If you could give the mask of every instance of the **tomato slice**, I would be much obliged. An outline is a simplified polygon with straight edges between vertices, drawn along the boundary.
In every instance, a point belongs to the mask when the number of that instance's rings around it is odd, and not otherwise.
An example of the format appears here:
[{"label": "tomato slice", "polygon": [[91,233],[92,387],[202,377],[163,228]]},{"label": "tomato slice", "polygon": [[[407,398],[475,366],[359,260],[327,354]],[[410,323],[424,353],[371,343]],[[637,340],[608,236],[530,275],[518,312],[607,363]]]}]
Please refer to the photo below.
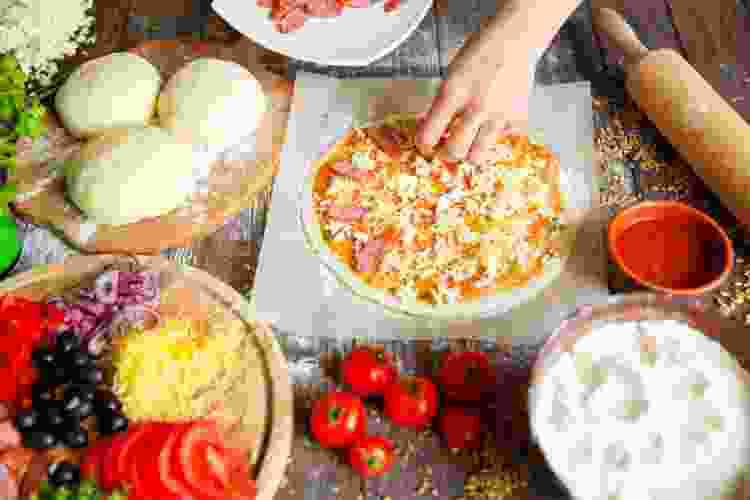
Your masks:
[{"label": "tomato slice", "polygon": [[115,470],[115,476],[120,481],[126,481],[130,479],[130,467],[132,460],[132,453],[140,444],[144,439],[148,438],[149,434],[155,430],[155,424],[148,423],[134,426],[127,431],[127,437],[122,443],[118,449],[118,453],[112,457],[115,461],[112,465]]},{"label": "tomato slice", "polygon": [[200,471],[205,473],[205,480],[214,482],[220,487],[227,488],[230,482],[230,469],[232,457],[226,448],[214,445],[210,443],[203,443],[197,453],[205,459],[205,471]]},{"label": "tomato slice", "polygon": [[181,479],[175,476],[172,465],[173,461],[172,457],[177,453],[177,449],[180,439],[187,429],[182,426],[172,432],[159,453],[157,464],[159,477],[165,489],[184,498],[191,498],[194,494]]},{"label": "tomato slice", "polygon": [[93,479],[100,483],[101,478],[104,456],[111,444],[111,439],[108,438],[99,440],[92,446],[87,449],[81,467],[81,477],[86,478]]},{"label": "tomato slice", "polygon": [[[226,498],[225,489],[216,480],[210,480],[210,476],[206,448],[205,444],[213,444],[215,449],[221,449],[221,437],[215,425],[211,423],[207,425],[202,422],[196,424],[185,432],[181,437],[175,449],[176,452],[172,458],[172,464],[174,475],[185,483],[188,488],[198,497],[208,500],[217,500]],[[216,454],[211,459],[218,460],[222,457]]]},{"label": "tomato slice", "polygon": [[130,461],[136,465],[130,469],[134,472],[132,477],[133,485],[136,496],[142,498],[157,498],[167,500],[183,500],[186,496],[170,490],[161,478],[158,458],[162,453],[170,439],[175,435],[174,430],[165,432],[164,423],[154,430],[142,441],[144,447],[143,454],[137,459]]},{"label": "tomato slice", "polygon": [[105,490],[112,490],[124,479],[118,475],[115,457],[119,455],[119,450],[123,444],[129,437],[132,430],[125,433],[118,434],[111,438],[109,447],[103,454],[101,473],[101,484]]},{"label": "tomato slice", "polygon": [[245,453],[240,450],[233,449],[228,451],[229,455],[228,472],[229,485],[228,492],[230,497],[237,500],[251,500],[255,499],[257,493],[257,489],[255,481],[251,479],[251,469]]}]

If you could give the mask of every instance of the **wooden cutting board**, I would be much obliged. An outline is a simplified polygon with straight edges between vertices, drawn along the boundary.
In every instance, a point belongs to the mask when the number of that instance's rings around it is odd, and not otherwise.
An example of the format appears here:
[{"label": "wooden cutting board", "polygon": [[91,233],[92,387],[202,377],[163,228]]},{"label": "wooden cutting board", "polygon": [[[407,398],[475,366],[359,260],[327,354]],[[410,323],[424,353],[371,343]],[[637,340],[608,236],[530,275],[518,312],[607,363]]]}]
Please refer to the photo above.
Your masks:
[{"label": "wooden cutting board", "polygon": [[[181,313],[188,318],[208,321],[211,329],[236,324],[244,326],[248,336],[245,343],[241,379],[248,381],[240,387],[220,395],[216,401],[223,414],[240,420],[240,425],[232,429],[227,437],[235,445],[252,450],[249,456],[258,489],[257,500],[272,500],[283,478],[290,453],[293,434],[293,401],[291,382],[286,360],[281,348],[269,327],[256,321],[250,315],[245,299],[230,287],[203,271],[189,266],[179,265],[160,257],[140,257],[138,262],[160,274],[160,302],[157,310],[163,317]],[[51,295],[58,295],[67,289],[78,286],[83,279],[95,276],[122,257],[107,255],[75,256],[60,264],[41,266],[4,280],[0,286],[0,295],[10,294],[34,300],[44,300]]]},{"label": "wooden cutting board", "polygon": [[[160,217],[145,219],[136,223],[119,226],[94,225],[86,221],[79,210],[66,199],[63,179],[59,167],[60,162],[35,160],[22,162],[9,180],[17,182],[19,192],[14,207],[19,214],[27,217],[34,223],[48,226],[83,252],[107,253],[155,254],[166,248],[187,246],[194,240],[210,235],[242,209],[252,206],[258,193],[268,187],[278,169],[281,148],[284,143],[293,83],[267,70],[263,63],[264,50],[245,38],[233,45],[182,40],[159,40],[146,42],[130,50],[152,62],[160,71],[164,82],[183,65],[199,57],[209,57],[234,61],[244,66],[257,77],[270,101],[269,109],[256,134],[255,152],[236,159],[215,161],[211,167],[207,191],[194,193],[189,205]],[[50,118],[50,140],[59,145],[75,148],[77,143],[59,124],[52,112]],[[59,159],[65,148],[57,147],[43,148]]]}]

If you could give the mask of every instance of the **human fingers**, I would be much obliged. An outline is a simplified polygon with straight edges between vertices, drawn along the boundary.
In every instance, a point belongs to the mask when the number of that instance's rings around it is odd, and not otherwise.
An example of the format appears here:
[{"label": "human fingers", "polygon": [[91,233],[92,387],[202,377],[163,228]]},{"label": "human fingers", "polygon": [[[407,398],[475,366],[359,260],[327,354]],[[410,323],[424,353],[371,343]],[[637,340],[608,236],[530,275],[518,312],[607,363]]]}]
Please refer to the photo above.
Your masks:
[{"label": "human fingers", "polygon": [[515,128],[504,119],[490,118],[484,121],[469,149],[466,157],[467,161],[474,163],[481,163],[488,155],[492,154],[493,147],[501,136],[514,132]]},{"label": "human fingers", "polygon": [[454,160],[464,159],[469,151],[477,135],[486,119],[485,114],[476,107],[468,107],[455,121],[451,126],[449,136],[439,148],[439,154]]},{"label": "human fingers", "polygon": [[450,90],[450,86],[444,81],[437,96],[433,101],[429,110],[418,127],[416,138],[418,148],[424,152],[431,152],[439,141],[442,135],[455,115],[461,108],[460,99]]}]

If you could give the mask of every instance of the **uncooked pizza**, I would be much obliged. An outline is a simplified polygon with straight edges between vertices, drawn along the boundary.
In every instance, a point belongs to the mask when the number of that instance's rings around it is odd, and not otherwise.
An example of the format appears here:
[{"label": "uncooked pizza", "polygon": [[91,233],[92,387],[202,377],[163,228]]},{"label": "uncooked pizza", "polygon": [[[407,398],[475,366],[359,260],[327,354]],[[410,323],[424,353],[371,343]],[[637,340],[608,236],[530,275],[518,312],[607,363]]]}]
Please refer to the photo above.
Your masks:
[{"label": "uncooked pizza", "polygon": [[519,135],[500,137],[491,152],[478,164],[423,156],[415,146],[416,119],[401,117],[376,126],[353,129],[317,163],[312,189],[313,206],[324,245],[366,289],[383,291],[395,304],[412,305],[421,310],[457,307],[523,287],[544,274],[548,263],[559,260],[564,251],[563,198],[560,187],[560,163],[556,156],[544,146]]}]

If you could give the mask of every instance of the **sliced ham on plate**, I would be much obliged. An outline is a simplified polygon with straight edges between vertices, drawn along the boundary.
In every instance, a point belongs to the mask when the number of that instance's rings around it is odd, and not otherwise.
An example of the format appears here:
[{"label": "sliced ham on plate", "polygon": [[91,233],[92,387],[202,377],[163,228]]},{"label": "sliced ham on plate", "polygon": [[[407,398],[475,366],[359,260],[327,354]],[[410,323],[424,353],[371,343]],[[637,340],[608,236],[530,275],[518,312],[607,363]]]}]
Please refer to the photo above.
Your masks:
[{"label": "sliced ham on plate", "polygon": [[359,207],[344,207],[332,206],[328,211],[328,215],[335,220],[343,222],[351,222],[359,220],[368,213],[368,209]]},{"label": "sliced ham on plate", "polygon": [[357,269],[361,272],[369,272],[374,271],[376,262],[383,254],[385,250],[385,240],[381,238],[369,240],[357,255]]},{"label": "sliced ham on plate", "polygon": [[307,15],[303,7],[294,7],[282,18],[277,21],[277,29],[282,33],[289,33],[298,30],[306,23]]},{"label": "sliced ham on plate", "polygon": [[334,17],[339,15],[342,13],[343,7],[337,0],[306,0],[305,7],[306,7],[306,11],[309,15],[317,17]]}]

